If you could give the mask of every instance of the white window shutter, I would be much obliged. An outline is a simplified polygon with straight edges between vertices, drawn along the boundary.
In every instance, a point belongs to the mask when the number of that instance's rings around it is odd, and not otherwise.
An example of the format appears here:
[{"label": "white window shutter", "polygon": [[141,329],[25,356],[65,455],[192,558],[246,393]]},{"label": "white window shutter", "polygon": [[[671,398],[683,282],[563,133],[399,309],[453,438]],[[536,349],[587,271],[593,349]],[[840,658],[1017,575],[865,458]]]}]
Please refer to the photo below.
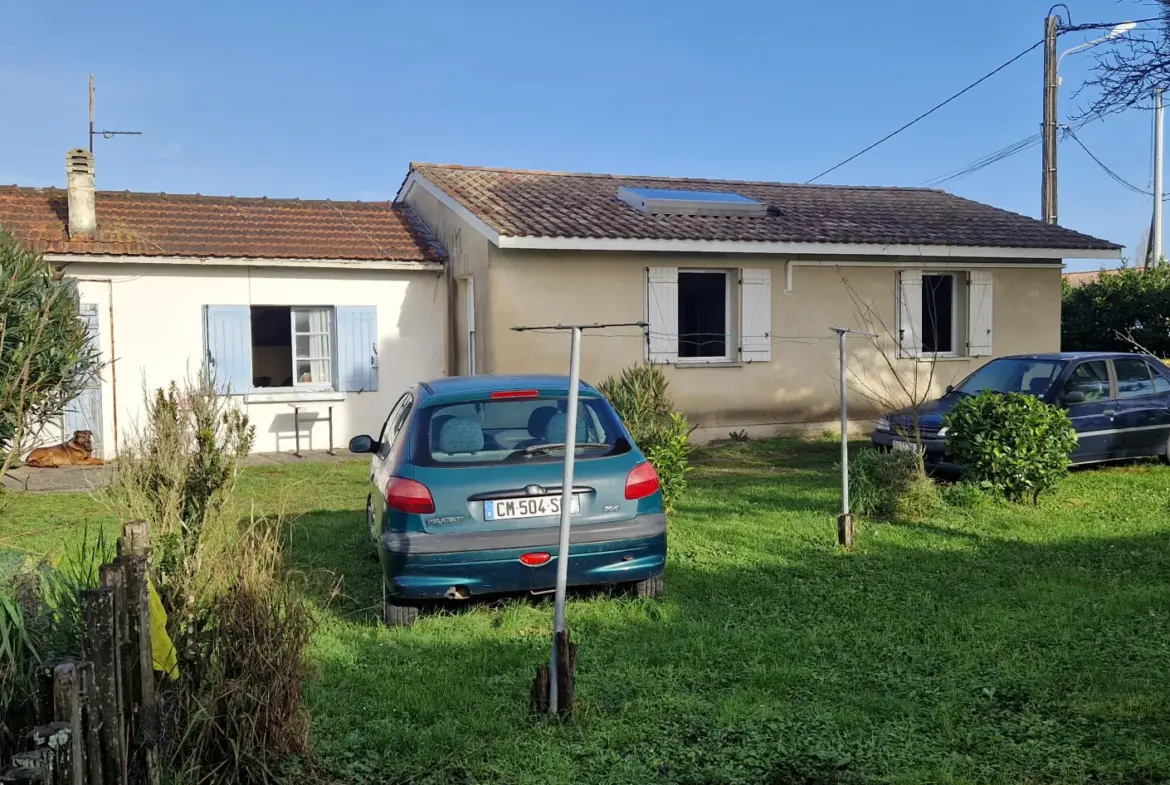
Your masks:
[{"label": "white window shutter", "polygon": [[766,362],[771,360],[772,329],[771,318],[771,270],[767,268],[746,268],[741,271],[741,304],[740,317],[741,361],[746,362]]},{"label": "white window shutter", "polygon": [[651,363],[676,363],[678,358],[678,267],[649,267],[648,271],[647,286],[647,321],[649,326],[648,359]]},{"label": "white window shutter", "polygon": [[968,307],[968,356],[990,356],[993,352],[993,273],[988,270],[973,270],[969,272]]},{"label": "white window shutter", "polygon": [[922,272],[918,270],[904,270],[899,272],[898,285],[899,312],[898,317],[898,345],[899,355],[903,357],[918,357],[922,350],[922,286]]}]

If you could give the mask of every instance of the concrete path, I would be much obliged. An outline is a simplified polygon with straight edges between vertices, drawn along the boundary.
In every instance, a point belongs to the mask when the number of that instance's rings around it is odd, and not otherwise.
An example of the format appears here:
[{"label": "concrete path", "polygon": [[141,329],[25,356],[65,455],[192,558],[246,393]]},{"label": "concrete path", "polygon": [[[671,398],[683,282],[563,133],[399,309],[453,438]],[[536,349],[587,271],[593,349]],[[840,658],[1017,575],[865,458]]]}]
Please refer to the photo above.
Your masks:
[{"label": "concrete path", "polygon": [[[109,483],[112,473],[110,467],[66,467],[55,469],[45,469],[22,466],[11,470],[2,479],[4,488],[34,493],[71,492],[94,490]],[[333,456],[324,451],[303,451],[299,458],[289,453],[254,453],[245,460],[245,466],[273,466],[291,463],[337,463],[359,459],[346,450],[338,449]]]}]

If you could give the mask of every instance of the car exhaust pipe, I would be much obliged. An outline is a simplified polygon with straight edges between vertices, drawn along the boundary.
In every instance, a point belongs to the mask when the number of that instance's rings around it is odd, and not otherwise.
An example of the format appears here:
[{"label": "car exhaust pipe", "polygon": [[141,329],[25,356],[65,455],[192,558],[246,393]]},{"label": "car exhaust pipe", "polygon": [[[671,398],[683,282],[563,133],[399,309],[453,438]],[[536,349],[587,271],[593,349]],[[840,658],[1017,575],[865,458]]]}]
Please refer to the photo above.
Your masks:
[{"label": "car exhaust pipe", "polygon": [[466,600],[470,598],[471,594],[470,590],[465,586],[452,586],[447,590],[445,595],[448,600]]}]

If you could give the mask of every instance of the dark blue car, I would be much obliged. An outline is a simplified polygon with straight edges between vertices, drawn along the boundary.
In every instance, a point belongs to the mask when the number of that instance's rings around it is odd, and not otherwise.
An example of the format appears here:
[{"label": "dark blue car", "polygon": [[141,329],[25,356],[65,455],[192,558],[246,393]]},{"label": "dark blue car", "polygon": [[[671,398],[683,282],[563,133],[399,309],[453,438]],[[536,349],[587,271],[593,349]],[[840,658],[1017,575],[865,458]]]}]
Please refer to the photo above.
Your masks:
[{"label": "dark blue car", "polygon": [[[1031,394],[1066,409],[1078,435],[1078,444],[1070,457],[1075,465],[1131,458],[1155,456],[1170,462],[1170,369],[1157,359],[1146,355],[1117,353],[1055,353],[1004,357],[989,362],[949,389],[942,398],[929,402],[919,409],[918,429],[927,467],[949,473],[960,471],[945,453],[945,430],[942,419],[962,397],[988,390]],[[902,409],[880,417],[871,441],[881,448],[916,450],[914,415],[912,409]]]}]

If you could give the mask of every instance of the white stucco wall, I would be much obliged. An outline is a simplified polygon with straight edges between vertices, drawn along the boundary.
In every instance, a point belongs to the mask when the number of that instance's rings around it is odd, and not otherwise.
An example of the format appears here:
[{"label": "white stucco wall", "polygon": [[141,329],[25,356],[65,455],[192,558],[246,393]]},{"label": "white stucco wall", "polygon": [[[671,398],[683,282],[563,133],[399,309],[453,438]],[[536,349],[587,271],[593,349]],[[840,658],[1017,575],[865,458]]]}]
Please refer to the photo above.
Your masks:
[{"label": "white stucco wall", "polygon": [[[143,394],[199,371],[204,351],[203,305],[377,306],[379,388],[376,392],[346,393],[343,401],[302,404],[300,433],[302,450],[327,448],[326,406],[333,405],[334,446],[343,451],[350,437],[364,432],[376,435],[391,406],[410,384],[443,375],[445,296],[442,271],[304,268],[73,262],[66,274],[77,279],[81,302],[98,304],[102,356],[111,362],[102,377],[102,438],[106,458],[113,457],[142,416]],[[294,445],[293,410],[287,403],[248,403],[243,396],[237,399],[256,427],[256,452],[292,452]]]}]

